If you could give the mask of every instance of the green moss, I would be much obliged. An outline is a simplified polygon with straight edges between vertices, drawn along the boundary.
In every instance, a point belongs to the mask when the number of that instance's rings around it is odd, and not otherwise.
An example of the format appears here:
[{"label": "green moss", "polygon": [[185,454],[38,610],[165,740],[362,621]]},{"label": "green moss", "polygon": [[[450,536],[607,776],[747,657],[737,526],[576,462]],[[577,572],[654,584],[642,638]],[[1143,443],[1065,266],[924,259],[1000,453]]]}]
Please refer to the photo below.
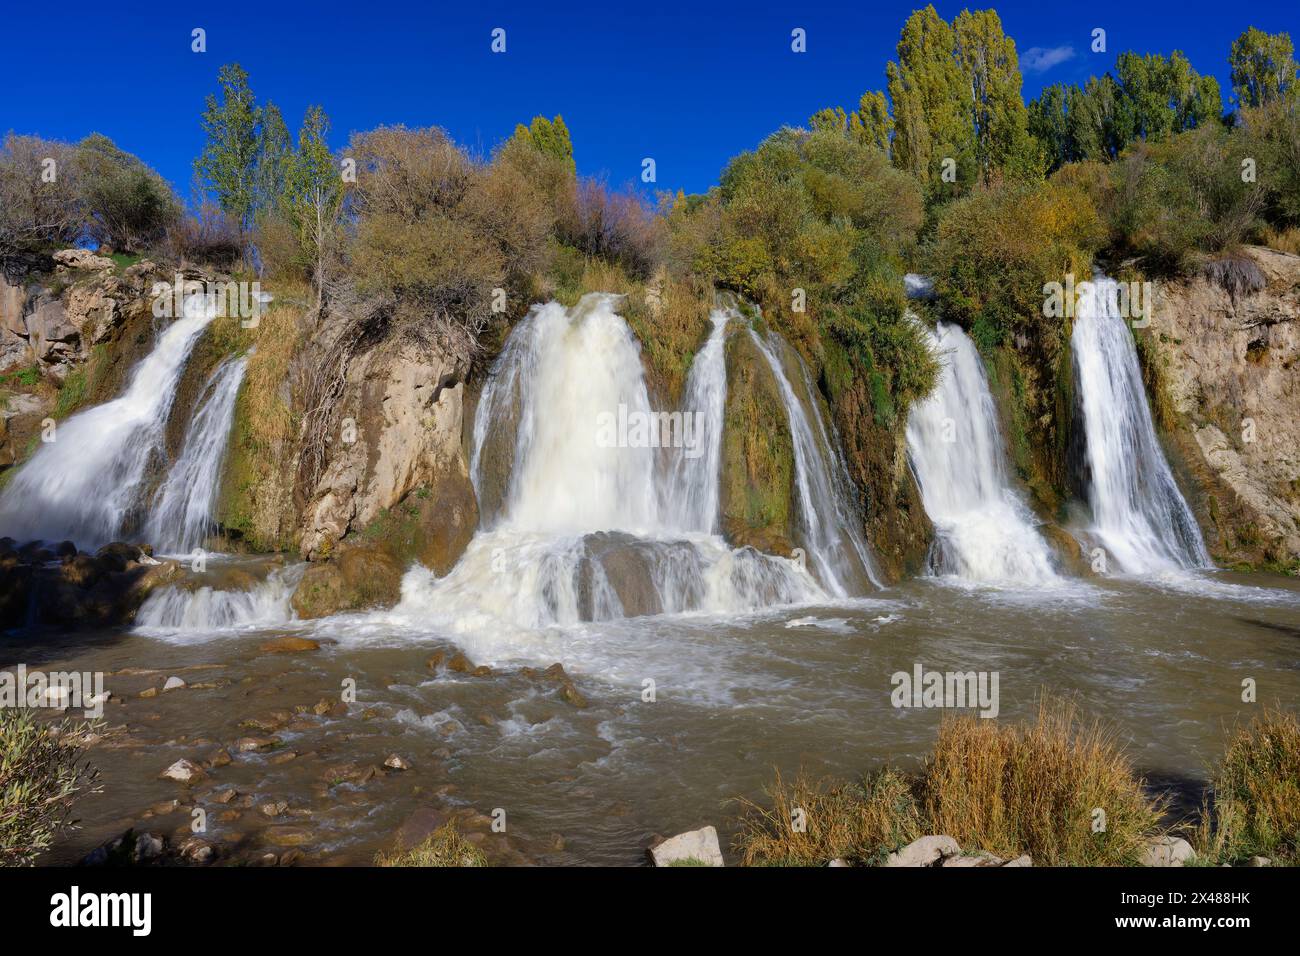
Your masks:
[{"label": "green moss", "polygon": [[93,347],[87,361],[70,372],[65,379],[56,399],[52,414],[53,419],[61,420],[76,412],[93,397],[98,395],[108,371],[109,361],[108,347],[102,344]]}]

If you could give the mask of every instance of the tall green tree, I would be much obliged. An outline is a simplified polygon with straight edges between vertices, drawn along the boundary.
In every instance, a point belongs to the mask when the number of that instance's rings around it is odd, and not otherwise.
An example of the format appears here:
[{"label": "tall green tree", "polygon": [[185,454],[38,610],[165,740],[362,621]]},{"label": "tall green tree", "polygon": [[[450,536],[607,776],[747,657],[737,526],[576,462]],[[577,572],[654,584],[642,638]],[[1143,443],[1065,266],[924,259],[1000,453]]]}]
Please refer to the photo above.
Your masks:
[{"label": "tall green tree", "polygon": [[195,161],[195,171],[213,190],[220,206],[245,229],[250,225],[256,199],[256,173],[258,157],[260,112],[248,83],[248,75],[238,63],[221,66],[218,77],[222,99],[209,94],[202,116],[202,125],[207,141],[201,154]]},{"label": "tall green tree", "polygon": [[284,188],[280,201],[281,211],[293,228],[317,289],[318,305],[321,300],[328,266],[338,238],[340,212],[343,196],[342,177],[327,142],[330,122],[322,106],[308,106],[299,134],[296,152],[287,156]]},{"label": "tall green tree", "polygon": [[1269,34],[1251,27],[1233,42],[1229,55],[1230,77],[1236,101],[1240,107],[1258,107],[1280,102],[1294,102],[1297,98],[1297,68],[1292,40],[1288,33]]},{"label": "tall green tree", "polygon": [[959,181],[967,183],[973,180],[975,171],[974,131],[967,114],[970,95],[966,79],[954,55],[955,41],[953,30],[938,14],[932,4],[913,13],[905,23],[897,47],[898,60],[887,65],[887,86],[894,113],[893,163],[929,185],[940,182],[944,158],[956,161]]},{"label": "tall green tree", "polygon": [[954,55],[962,75],[967,96],[966,110],[972,131],[976,160],[981,178],[987,185],[997,170],[1007,171],[1019,178],[1032,177],[1038,170],[1037,148],[1028,131],[1028,114],[1021,95],[1022,80],[1014,41],[1005,35],[1000,19],[994,10],[960,13],[953,22]]},{"label": "tall green tree", "polygon": [[887,154],[890,152],[894,125],[884,93],[879,91],[868,91],[861,96],[858,109],[849,116],[849,134],[856,141],[879,148]]},{"label": "tall green tree", "polygon": [[570,133],[561,115],[556,115],[552,120],[540,115],[534,117],[528,126],[517,124],[514,134],[514,139],[528,142],[543,154],[563,160],[570,171],[576,172]]},{"label": "tall green tree", "polygon": [[255,212],[267,212],[275,209],[286,188],[293,151],[289,130],[280,110],[274,103],[269,102],[260,112],[260,123],[258,134],[254,188],[254,200]]}]

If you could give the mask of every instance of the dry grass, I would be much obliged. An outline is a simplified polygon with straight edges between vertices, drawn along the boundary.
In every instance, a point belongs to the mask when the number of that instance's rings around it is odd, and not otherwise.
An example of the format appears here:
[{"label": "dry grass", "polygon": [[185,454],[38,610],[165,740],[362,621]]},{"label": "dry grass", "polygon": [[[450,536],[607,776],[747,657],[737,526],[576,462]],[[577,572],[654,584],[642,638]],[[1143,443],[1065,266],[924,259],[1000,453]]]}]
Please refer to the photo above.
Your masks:
[{"label": "dry grass", "polygon": [[[919,791],[929,832],[951,835],[967,850],[982,849],[1005,857],[1028,852],[1038,865],[1124,865],[1136,863],[1146,839],[1158,830],[1165,803],[1148,796],[1112,732],[1096,721],[1083,721],[1074,702],[1044,698],[1033,723],[1011,726],[977,718],[958,718],[942,724],[934,752],[924,768]],[[1104,828],[1094,829],[1095,819],[1104,820]]]},{"label": "dry grass", "polygon": [[460,835],[454,821],[444,824],[414,848],[404,850],[400,845],[391,853],[380,852],[375,859],[375,865],[384,867],[487,867],[487,860],[480,849]]},{"label": "dry grass", "polygon": [[1300,255],[1300,227],[1293,227],[1285,229],[1276,229],[1269,227],[1264,230],[1262,238],[1263,244],[1271,249],[1296,255]]},{"label": "dry grass", "polygon": [[1246,725],[1236,727],[1229,738],[1227,748],[1213,780],[1213,812],[1203,812],[1198,844],[1200,853],[1216,863],[1239,863],[1261,855],[1277,863],[1300,864],[1300,724],[1294,714],[1270,708]]},{"label": "dry grass", "polygon": [[[740,801],[743,808],[740,833],[736,841],[744,865],[795,866],[821,866],[838,857],[859,865],[879,864],[888,853],[922,836],[921,822],[909,782],[901,774],[887,769],[853,784],[831,785],[824,781],[813,782],[801,774],[788,787],[779,774],[768,794],[772,802],[770,809],[747,800]],[[802,831],[795,824],[800,818],[804,822]]]},{"label": "dry grass", "polygon": [[[879,864],[892,851],[927,833],[952,835],[967,853],[982,850],[1007,858],[1028,852],[1036,865],[1135,865],[1147,839],[1159,833],[1164,801],[1150,797],[1110,731],[1097,722],[1082,721],[1073,702],[1044,698],[1034,721],[1024,724],[1002,724],[974,717],[949,720],[941,726],[934,750],[919,774],[910,776],[887,769],[849,786],[809,782],[801,776],[787,787],[778,774],[768,809],[746,800],[736,845],[746,865],[823,865],[838,856],[856,864]],[[798,833],[791,823],[796,807],[805,810],[806,830]],[[1095,828],[1096,810],[1104,811],[1104,826]]]}]

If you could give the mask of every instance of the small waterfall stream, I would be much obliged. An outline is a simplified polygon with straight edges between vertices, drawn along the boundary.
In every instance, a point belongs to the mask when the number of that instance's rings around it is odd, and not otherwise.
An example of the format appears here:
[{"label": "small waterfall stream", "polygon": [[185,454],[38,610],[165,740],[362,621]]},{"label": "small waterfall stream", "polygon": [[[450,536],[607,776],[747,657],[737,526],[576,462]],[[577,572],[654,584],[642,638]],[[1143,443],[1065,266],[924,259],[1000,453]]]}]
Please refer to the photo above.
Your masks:
[{"label": "small waterfall stream", "polygon": [[860,522],[848,500],[849,479],[835,442],[826,427],[806,365],[787,347],[783,349],[799,367],[804,400],[797,395],[777,349],[785,344],[774,335],[766,340],[751,328],[749,332],[773,373],[783,400],[793,441],[801,531],[809,560],[823,586],[836,597],[846,597],[860,592],[863,578],[879,588],[880,584],[871,557],[860,530]]},{"label": "small waterfall stream", "polygon": [[184,302],[183,315],[162,332],[153,351],[133,368],[127,389],[118,398],[79,412],[57,426],[53,441],[41,445],[0,495],[0,533],[17,539],[72,540],[84,547],[95,547],[120,538],[136,523],[151,461],[161,450],[167,421],[185,363],[204,330],[216,315],[218,302],[203,295],[191,295]]},{"label": "small waterfall stream", "polygon": [[229,358],[219,366],[205,386],[186,434],[181,454],[169,470],[166,479],[156,491],[143,535],[161,554],[183,554],[200,547],[215,528],[213,516],[238,393],[247,367],[247,357]]},{"label": "small waterfall stream", "polygon": [[1212,564],[1195,519],[1176,484],[1156,435],[1132,335],[1119,311],[1116,282],[1099,276],[1080,302],[1071,340],[1078,392],[1082,407],[1088,474],[1088,497],[1093,519],[1091,533],[1122,572],[1135,573],[1206,567]]},{"label": "small waterfall stream", "polygon": [[967,336],[958,327],[940,322],[932,333],[927,327],[925,333],[941,367],[934,394],[912,407],[906,430],[908,454],[921,491],[924,506],[937,532],[931,559],[933,571],[975,581],[1000,584],[1039,585],[1056,580],[1051,553],[1036,527],[1030,510],[1012,488],[1006,470],[1004,449],[997,427],[997,413],[978,352]]}]

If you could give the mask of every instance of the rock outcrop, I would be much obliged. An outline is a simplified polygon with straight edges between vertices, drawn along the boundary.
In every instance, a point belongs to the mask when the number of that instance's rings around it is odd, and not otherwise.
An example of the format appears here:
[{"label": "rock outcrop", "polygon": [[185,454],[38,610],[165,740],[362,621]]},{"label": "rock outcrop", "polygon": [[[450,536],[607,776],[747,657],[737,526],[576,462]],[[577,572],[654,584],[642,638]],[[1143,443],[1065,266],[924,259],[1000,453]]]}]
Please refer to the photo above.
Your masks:
[{"label": "rock outcrop", "polygon": [[1173,459],[1193,487],[1190,499],[1214,556],[1223,563],[1293,565],[1300,561],[1300,256],[1251,247],[1244,253],[1264,277],[1264,289],[1235,295],[1207,276],[1163,286],[1149,327],[1142,334],[1155,351],[1157,363],[1147,360],[1148,385],[1154,387],[1156,409],[1167,398],[1174,422],[1164,421],[1175,446]]}]

